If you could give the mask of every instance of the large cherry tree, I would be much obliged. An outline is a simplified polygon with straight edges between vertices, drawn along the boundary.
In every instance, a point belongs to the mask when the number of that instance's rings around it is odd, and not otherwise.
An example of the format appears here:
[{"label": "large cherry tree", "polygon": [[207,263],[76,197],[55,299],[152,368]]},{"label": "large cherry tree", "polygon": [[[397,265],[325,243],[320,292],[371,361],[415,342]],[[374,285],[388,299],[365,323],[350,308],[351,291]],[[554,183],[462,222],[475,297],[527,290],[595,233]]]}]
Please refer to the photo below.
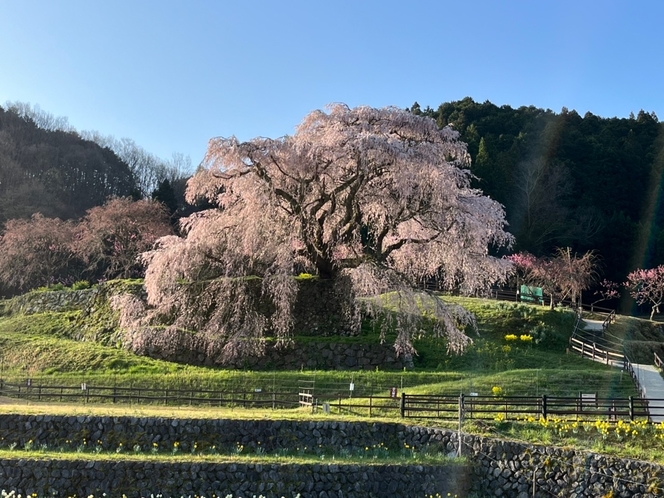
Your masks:
[{"label": "large cherry tree", "polygon": [[[272,329],[280,341],[288,340],[293,323],[292,311],[297,291],[295,275],[305,271],[335,282],[337,291],[370,311],[385,304],[385,294],[392,291],[390,302],[397,302],[398,313],[381,323],[397,330],[396,354],[414,354],[412,343],[424,305],[435,324],[433,332],[446,337],[450,350],[461,351],[470,340],[461,329],[473,320],[470,314],[431,295],[423,303],[421,294],[412,292],[419,282],[435,276],[443,286],[467,293],[479,292],[505,278],[511,263],[490,256],[490,247],[510,246],[513,237],[505,231],[504,207],[470,186],[469,155],[457,132],[449,128],[438,129],[434,121],[396,108],[348,107],[339,103],[307,115],[294,135],[276,139],[258,138],[242,143],[234,137],[211,139],[204,165],[188,183],[187,201],[205,200],[216,207],[190,217],[182,222],[183,237],[163,237],[155,250],[145,254],[148,301],[159,316],[173,317],[174,325],[199,330],[222,345],[220,354],[226,357],[261,352],[265,330]],[[359,327],[357,305],[345,309],[355,325]],[[270,310],[260,304],[266,300],[272,303]]]}]

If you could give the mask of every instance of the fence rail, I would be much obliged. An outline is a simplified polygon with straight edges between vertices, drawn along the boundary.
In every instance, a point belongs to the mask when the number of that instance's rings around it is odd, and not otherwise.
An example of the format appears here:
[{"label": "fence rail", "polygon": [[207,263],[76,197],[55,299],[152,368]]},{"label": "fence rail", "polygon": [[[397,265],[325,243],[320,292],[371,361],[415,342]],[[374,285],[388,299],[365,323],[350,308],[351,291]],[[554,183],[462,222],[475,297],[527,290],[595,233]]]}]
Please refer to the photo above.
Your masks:
[{"label": "fence rail", "polygon": [[280,408],[298,406],[297,396],[292,392],[281,392],[258,389],[251,391],[232,391],[193,389],[94,386],[83,383],[78,387],[59,385],[50,385],[34,384],[28,380],[24,383],[13,383],[0,380],[0,396],[42,402],[96,402],[163,405],[164,406],[201,405],[218,406],[265,407]]},{"label": "fence rail", "polygon": [[664,399],[616,398],[601,398],[594,394],[581,394],[577,397],[541,396],[523,396],[413,395],[402,392],[399,398],[394,392],[392,396],[340,397],[319,401],[312,392],[230,391],[183,389],[155,389],[123,387],[89,386],[84,384],[79,387],[6,382],[0,379],[0,396],[43,402],[71,402],[88,403],[92,402],[148,404],[168,406],[193,405],[224,406],[254,408],[286,408],[307,405],[314,411],[323,408],[327,411],[345,414],[376,416],[400,415],[405,418],[429,418],[457,420],[461,414],[465,419],[492,420],[514,420],[528,416],[549,418],[554,417],[572,420],[581,417],[605,417],[610,421],[625,419],[650,418],[650,412],[664,411]]},{"label": "fence rail", "polygon": [[[578,304],[568,300],[564,300],[560,302],[555,303],[574,309],[580,308],[585,311],[602,315],[609,315],[613,312],[615,316],[615,310],[598,306],[591,304],[582,303]],[[488,295],[484,296],[492,299],[517,302],[521,300],[519,295],[515,289],[503,289],[495,288],[490,290]],[[550,296],[545,295],[543,298],[543,306],[550,306],[551,300]],[[531,303],[531,301],[522,300],[524,301],[522,302]],[[427,290],[433,290],[427,285]]]},{"label": "fence rail", "polygon": [[[405,418],[432,418],[456,420],[461,412],[464,418],[484,420],[513,420],[528,416],[547,418],[551,417],[569,420],[575,420],[581,417],[605,417],[610,421],[625,419],[650,418],[648,402],[635,397],[623,398],[599,398],[595,395],[581,395],[577,397],[543,396],[539,397],[527,396],[494,397],[486,396],[466,396],[410,395],[403,393],[401,400],[401,415]],[[661,403],[664,407],[664,399],[660,400],[650,400]]]},{"label": "fence rail", "polygon": [[598,346],[595,342],[589,343],[575,337],[571,337],[569,341],[570,349],[575,352],[579,353],[581,356],[589,358],[595,361],[601,361],[608,365],[613,364],[622,368],[625,362],[625,356],[622,354],[613,352]]}]

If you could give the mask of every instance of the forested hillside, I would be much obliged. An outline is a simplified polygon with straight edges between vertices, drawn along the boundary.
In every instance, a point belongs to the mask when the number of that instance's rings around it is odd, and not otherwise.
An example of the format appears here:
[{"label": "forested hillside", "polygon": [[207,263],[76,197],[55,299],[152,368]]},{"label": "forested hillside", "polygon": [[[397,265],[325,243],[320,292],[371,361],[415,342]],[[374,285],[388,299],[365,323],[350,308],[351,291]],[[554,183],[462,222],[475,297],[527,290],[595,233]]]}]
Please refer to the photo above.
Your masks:
[{"label": "forested hillside", "polygon": [[[582,117],[577,112],[564,109],[559,113],[530,106],[515,108],[465,100],[444,103],[435,109],[414,104],[410,111],[435,118],[439,126],[452,125],[469,146],[476,186],[506,206],[509,229],[516,237],[516,250],[547,256],[557,247],[570,247],[579,253],[594,249],[601,258],[604,277],[623,283],[628,272],[638,267],[649,268],[664,263],[664,208],[661,203],[661,177],[664,170],[664,126],[655,115],[644,111],[628,118],[604,118],[588,113]],[[171,213],[186,214],[192,209],[185,205],[183,196],[185,181],[182,158],[162,162],[127,139],[118,140],[95,133],[77,132],[62,118],[56,118],[26,104],[12,104],[0,109],[0,223],[17,218],[28,218],[37,211],[49,218],[73,219],[82,217],[89,208],[101,205],[111,196],[155,197],[168,203]]]},{"label": "forested hillside", "polygon": [[81,216],[91,207],[103,204],[109,196],[130,196],[135,189],[134,178],[127,164],[121,161],[111,150],[82,139],[75,132],[53,131],[42,129],[29,119],[23,118],[15,112],[0,107],[0,222],[15,218],[23,218],[40,211],[44,216],[67,219]]},{"label": "forested hillside", "polygon": [[73,128],[64,117],[56,117],[40,109],[24,103],[8,103],[0,109],[0,225],[11,219],[31,217],[36,212],[48,218],[74,219],[83,216],[88,209],[104,204],[111,197],[155,198],[166,202],[172,215],[186,214],[192,209],[184,202],[184,189],[191,167],[188,157],[176,153],[171,160],[163,160],[146,151],[129,138],[118,139],[95,132],[80,132]]},{"label": "forested hillside", "polygon": [[466,99],[442,104],[436,109],[422,109],[416,102],[410,111],[435,118],[439,126],[452,125],[469,145],[477,187],[506,206],[509,229],[516,237],[516,249],[540,255],[550,254],[556,247],[570,247],[579,252],[595,249],[601,257],[604,275],[618,282],[624,281],[627,272],[637,267],[651,267],[664,263],[664,208],[659,201],[662,191],[661,179],[664,168],[664,126],[655,115],[642,111],[627,118],[604,118],[588,113],[583,116],[564,108],[560,113],[532,107],[497,106],[489,102],[481,103]]}]

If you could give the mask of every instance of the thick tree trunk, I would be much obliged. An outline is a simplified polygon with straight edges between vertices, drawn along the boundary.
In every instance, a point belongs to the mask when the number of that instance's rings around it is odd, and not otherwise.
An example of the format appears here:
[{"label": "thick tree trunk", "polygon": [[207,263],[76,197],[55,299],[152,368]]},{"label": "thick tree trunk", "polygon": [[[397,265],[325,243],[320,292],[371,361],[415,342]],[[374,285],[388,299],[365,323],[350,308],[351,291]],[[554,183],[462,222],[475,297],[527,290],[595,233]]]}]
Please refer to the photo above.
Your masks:
[{"label": "thick tree trunk", "polygon": [[653,306],[651,310],[650,319],[652,321],[654,317],[655,313],[659,313],[659,304],[657,304]]},{"label": "thick tree trunk", "polygon": [[335,265],[330,260],[318,257],[316,260],[316,266],[319,278],[321,279],[330,280],[335,278],[337,273],[337,269]]}]

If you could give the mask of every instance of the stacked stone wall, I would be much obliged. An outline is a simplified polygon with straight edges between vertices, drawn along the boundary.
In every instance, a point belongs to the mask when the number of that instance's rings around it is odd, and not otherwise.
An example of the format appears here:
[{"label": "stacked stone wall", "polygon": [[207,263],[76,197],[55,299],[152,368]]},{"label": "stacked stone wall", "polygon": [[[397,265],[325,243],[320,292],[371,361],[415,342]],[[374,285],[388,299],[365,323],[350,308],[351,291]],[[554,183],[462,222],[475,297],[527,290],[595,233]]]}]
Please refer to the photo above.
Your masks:
[{"label": "stacked stone wall", "polygon": [[[652,498],[663,495],[664,467],[654,463],[606,456],[588,452],[507,441],[464,434],[462,452],[465,459],[455,466],[445,462],[440,466],[424,467],[408,465],[319,465],[314,467],[278,465],[269,471],[277,472],[268,479],[254,468],[246,467],[236,473],[236,482],[221,463],[208,470],[212,473],[221,472],[227,479],[214,478],[209,486],[223,485],[223,492],[246,492],[245,496],[267,491],[288,496],[301,492],[302,498],[310,496],[380,496],[407,497],[449,492],[460,496],[499,497],[531,498],[534,478],[536,497],[562,496],[574,498],[611,496],[615,498]],[[350,454],[380,445],[397,452],[406,450],[433,454],[454,455],[458,447],[457,432],[449,430],[393,423],[363,422],[178,419],[124,417],[1,415],[0,420],[0,437],[4,445],[62,447],[84,444],[97,445],[104,451],[138,447],[145,452],[155,447],[168,450],[177,445],[182,452],[207,451],[214,445],[218,451],[230,453],[239,444],[249,453],[278,453],[281,449],[305,448],[328,454]],[[16,460],[7,459],[1,462],[0,488],[21,484],[23,494],[45,484],[37,479],[62,477],[62,468],[69,465],[72,478],[84,465],[97,470],[95,462],[61,461],[54,468],[61,474],[28,475],[32,466]],[[116,463],[125,475],[145,475],[151,473],[133,463]],[[163,476],[170,472],[187,472],[186,464],[163,464],[165,470],[154,470],[156,476]],[[379,493],[373,489],[381,483],[393,487],[395,491],[385,494],[382,486]],[[239,483],[243,478],[254,487],[242,487]],[[192,474],[194,482],[200,479],[200,474]],[[110,475],[105,468],[99,474]],[[285,487],[274,488],[280,481]],[[359,481],[361,489],[354,487]]]},{"label": "stacked stone wall", "polygon": [[12,298],[3,302],[5,314],[13,314],[18,313],[31,314],[47,312],[59,312],[83,309],[91,304],[99,292],[99,288],[94,288],[75,291],[68,290],[58,291],[33,292]]},{"label": "stacked stone wall", "polygon": [[267,498],[279,497],[324,498],[406,497],[447,496],[462,492],[456,482],[460,467],[452,464],[447,466],[413,465],[273,464],[247,463],[174,463],[133,461],[51,460],[47,461],[23,459],[19,460],[2,459],[0,463],[0,488],[10,489],[25,495],[63,497],[68,496],[121,498],[122,494],[132,498],[156,496],[181,498],[190,496],[223,497],[229,494],[235,497],[253,497],[261,495]]}]

